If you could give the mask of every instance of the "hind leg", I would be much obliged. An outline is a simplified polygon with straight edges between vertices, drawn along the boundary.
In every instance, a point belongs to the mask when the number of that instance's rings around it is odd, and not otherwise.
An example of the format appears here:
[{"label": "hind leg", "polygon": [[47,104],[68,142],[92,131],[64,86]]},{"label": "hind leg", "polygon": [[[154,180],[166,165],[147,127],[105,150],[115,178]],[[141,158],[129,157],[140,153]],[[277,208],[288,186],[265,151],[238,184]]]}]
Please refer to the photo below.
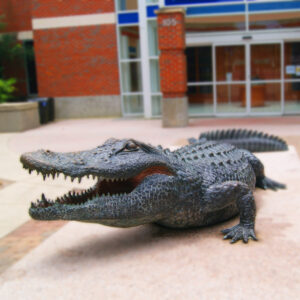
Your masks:
[{"label": "hind leg", "polygon": [[285,189],[286,185],[277,182],[265,176],[264,171],[264,167],[260,160],[254,155],[250,152],[246,150],[242,150],[252,167],[255,173],[256,177],[256,187],[266,190],[266,189],[270,189],[275,191],[278,189]]},{"label": "hind leg", "polygon": [[212,186],[206,191],[203,205],[203,209],[207,211],[215,211],[223,208],[234,203],[236,203],[240,216],[240,223],[231,228],[226,229],[221,232],[225,234],[224,239],[231,239],[231,244],[239,240],[243,240],[246,244],[251,237],[253,240],[257,240],[254,230],[255,218],[255,204],[253,194],[250,188],[245,184],[241,182],[235,181],[229,181],[220,184],[216,184]]}]

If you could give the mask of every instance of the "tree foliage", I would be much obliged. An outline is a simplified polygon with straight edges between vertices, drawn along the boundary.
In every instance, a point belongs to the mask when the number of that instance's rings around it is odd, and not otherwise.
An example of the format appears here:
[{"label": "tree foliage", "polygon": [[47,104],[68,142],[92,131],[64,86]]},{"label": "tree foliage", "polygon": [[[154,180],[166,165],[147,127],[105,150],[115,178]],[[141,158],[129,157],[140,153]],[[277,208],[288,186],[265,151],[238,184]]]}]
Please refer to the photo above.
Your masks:
[{"label": "tree foliage", "polygon": [[[23,57],[24,53],[23,48],[21,44],[17,43],[16,34],[2,33],[0,36],[0,103],[5,102],[14,98],[13,94],[16,90],[15,84],[18,81],[14,78],[4,78],[4,62],[8,63],[16,59]],[[0,29],[1,30],[5,28],[5,24],[1,20],[4,18],[0,16]]]},{"label": "tree foliage", "polygon": [[13,78],[11,78],[6,80],[0,79],[0,103],[3,103],[14,98],[13,94],[15,91],[16,90],[15,85],[17,81]]}]

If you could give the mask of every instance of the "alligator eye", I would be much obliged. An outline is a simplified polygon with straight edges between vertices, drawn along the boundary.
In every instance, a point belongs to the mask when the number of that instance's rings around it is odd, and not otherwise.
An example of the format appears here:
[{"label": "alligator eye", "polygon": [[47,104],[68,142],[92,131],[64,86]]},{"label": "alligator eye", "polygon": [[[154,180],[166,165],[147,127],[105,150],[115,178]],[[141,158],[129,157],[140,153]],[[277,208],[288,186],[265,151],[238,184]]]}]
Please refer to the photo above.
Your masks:
[{"label": "alligator eye", "polygon": [[123,151],[127,152],[134,151],[138,150],[139,148],[140,147],[133,142],[131,141],[127,143],[124,148]]}]

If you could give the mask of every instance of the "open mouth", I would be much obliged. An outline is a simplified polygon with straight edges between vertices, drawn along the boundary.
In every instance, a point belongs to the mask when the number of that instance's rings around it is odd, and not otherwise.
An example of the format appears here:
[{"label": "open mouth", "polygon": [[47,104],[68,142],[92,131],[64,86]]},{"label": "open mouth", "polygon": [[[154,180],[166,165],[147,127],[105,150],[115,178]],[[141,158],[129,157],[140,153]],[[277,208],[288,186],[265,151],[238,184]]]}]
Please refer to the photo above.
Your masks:
[{"label": "open mouth", "polygon": [[165,166],[153,166],[145,169],[135,176],[127,178],[120,178],[116,177],[112,178],[107,178],[93,174],[89,174],[77,176],[67,174],[63,172],[53,171],[43,171],[24,164],[22,166],[30,172],[31,174],[34,170],[39,174],[43,176],[44,180],[48,177],[52,176],[53,178],[57,177],[61,174],[63,174],[65,178],[71,177],[71,180],[77,179],[80,183],[83,176],[97,178],[96,184],[90,188],[79,192],[71,191],[62,196],[55,199],[56,200],[47,199],[44,194],[41,195],[41,199],[31,203],[31,208],[47,208],[56,205],[81,205],[95,198],[104,197],[122,197],[134,192],[135,189],[144,181],[146,177],[152,176],[156,174],[161,174],[169,176],[175,175]]}]

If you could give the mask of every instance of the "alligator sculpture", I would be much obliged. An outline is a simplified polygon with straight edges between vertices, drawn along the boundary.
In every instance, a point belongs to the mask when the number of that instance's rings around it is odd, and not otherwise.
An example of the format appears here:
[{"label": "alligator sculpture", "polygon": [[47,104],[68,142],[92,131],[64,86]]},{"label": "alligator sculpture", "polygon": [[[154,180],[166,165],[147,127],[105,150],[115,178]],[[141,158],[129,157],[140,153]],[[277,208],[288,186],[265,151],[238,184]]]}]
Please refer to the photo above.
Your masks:
[{"label": "alligator sculpture", "polygon": [[229,129],[227,130],[220,130],[205,132],[200,135],[198,139],[192,138],[188,139],[190,143],[196,143],[208,141],[219,141],[225,143],[232,144],[238,148],[247,150],[251,152],[281,151],[285,151],[289,149],[285,141],[278,137],[261,132],[243,129]]},{"label": "alligator sculpture", "polygon": [[[173,228],[186,228],[210,225],[227,220],[239,214],[241,219],[238,224],[231,228],[223,230],[224,239],[231,239],[232,243],[242,239],[246,244],[249,239],[257,240],[254,230],[255,220],[255,204],[253,193],[255,187],[274,190],[286,188],[284,184],[278,183],[265,176],[263,164],[250,152],[244,148],[255,150],[252,140],[263,150],[286,150],[286,143],[278,138],[251,131],[228,131],[202,135],[198,141],[173,151],[149,145],[133,139],[109,139],[102,145],[87,151],[60,153],[44,150],[23,154],[20,159],[24,167],[30,173],[34,170],[45,178],[51,175],[54,178],[62,173],[66,177],[71,177],[72,181],[76,178],[80,181],[85,176],[98,179],[94,186],[80,193],[71,192],[52,201],[48,199],[42,194],[41,199],[31,205],[29,212],[32,218],[39,220],[55,220],[59,219],[98,223],[118,227],[128,227],[151,223]],[[240,137],[244,139],[237,144],[241,149],[227,143],[222,143],[222,139],[232,143]],[[216,141],[207,141],[211,136]]]}]

